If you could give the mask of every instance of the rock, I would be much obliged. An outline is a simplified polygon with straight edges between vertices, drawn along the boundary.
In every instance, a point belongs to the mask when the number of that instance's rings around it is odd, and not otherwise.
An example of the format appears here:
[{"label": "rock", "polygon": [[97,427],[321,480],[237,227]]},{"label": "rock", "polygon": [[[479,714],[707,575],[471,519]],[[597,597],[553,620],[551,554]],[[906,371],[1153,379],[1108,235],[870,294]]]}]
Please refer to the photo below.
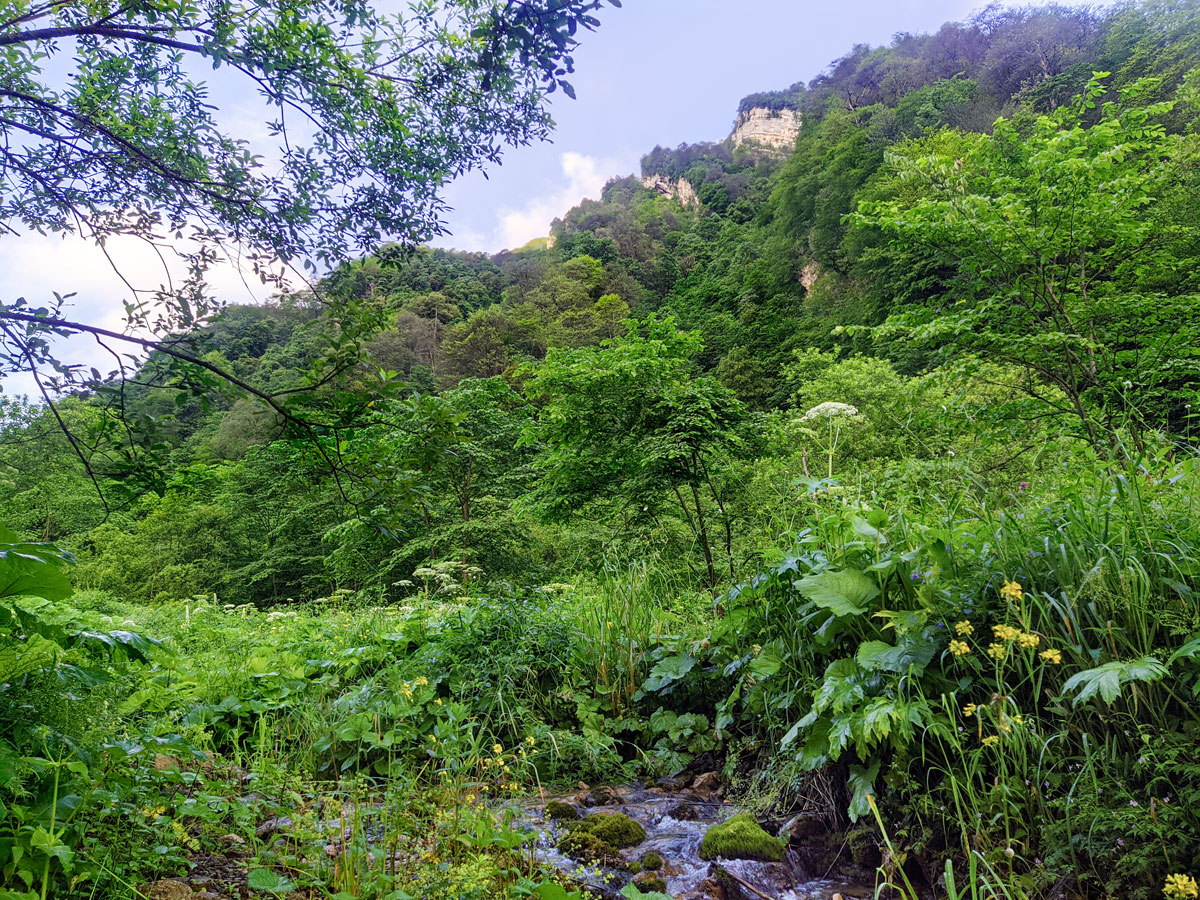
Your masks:
[{"label": "rock", "polygon": [[777,836],[785,838],[797,843],[803,843],[809,840],[824,836],[828,830],[827,825],[815,817],[799,814],[781,826]]},{"label": "rock", "polygon": [[180,881],[172,879],[164,879],[146,885],[140,889],[140,893],[148,900],[192,900],[193,892],[189,886]]},{"label": "rock", "polygon": [[704,835],[699,851],[700,858],[704,860],[727,859],[745,859],[763,861],[781,861],[784,857],[784,848],[782,844],[759,826],[752,816],[746,813],[740,813],[718,825],[711,826]]},{"label": "rock", "polygon": [[595,863],[625,870],[627,864],[616,847],[587,830],[577,828],[564,835],[559,841],[557,847],[560,852],[579,862]]},{"label": "rock", "polygon": [[156,754],[154,761],[154,768],[158,771],[164,771],[179,770],[181,766],[179,758],[160,754]]},{"label": "rock", "polygon": [[211,891],[206,891],[197,892],[194,896],[200,900],[225,900],[221,894]]},{"label": "rock", "polygon": [[188,884],[195,890],[198,891],[202,890],[212,884],[212,878],[207,876],[200,875],[196,876],[189,876],[187,880]]},{"label": "rock", "polygon": [[713,796],[722,790],[719,775],[715,772],[707,772],[695,777],[691,786],[692,791],[703,796]]},{"label": "rock", "polygon": [[640,857],[639,862],[643,870],[649,872],[661,870],[664,865],[664,858],[657,852],[652,850],[647,852]]},{"label": "rock", "polygon": [[635,846],[645,840],[646,834],[644,828],[625,813],[598,813],[590,814],[573,826],[571,830],[591,833],[608,844],[619,849]]},{"label": "rock", "polygon": [[681,801],[668,810],[667,814],[678,821],[695,821],[699,816],[699,812],[693,803],[686,801]]},{"label": "rock", "polygon": [[638,886],[639,890],[645,893],[651,893],[656,892],[665,893],[667,888],[666,880],[655,873],[645,872],[633,878],[633,883]]},{"label": "rock", "polygon": [[587,801],[587,806],[598,806],[615,805],[620,803],[620,797],[618,792],[614,788],[603,786],[595,788],[588,794]]},{"label": "rock", "polygon": [[271,816],[258,825],[255,831],[256,838],[265,838],[292,827],[293,823],[289,817],[283,816]]},{"label": "rock", "polygon": [[544,806],[544,815],[548,818],[554,820],[576,820],[580,818],[579,812],[572,804],[559,800],[551,800]]},{"label": "rock", "polygon": [[239,835],[232,833],[228,833],[221,836],[220,841],[227,846],[236,847],[244,846],[246,844],[246,840]]},{"label": "rock", "polygon": [[790,153],[793,148],[801,127],[801,117],[799,111],[788,109],[774,110],[764,107],[755,107],[743,111],[739,114],[733,133],[729,136],[735,148],[750,143],[760,148]]}]

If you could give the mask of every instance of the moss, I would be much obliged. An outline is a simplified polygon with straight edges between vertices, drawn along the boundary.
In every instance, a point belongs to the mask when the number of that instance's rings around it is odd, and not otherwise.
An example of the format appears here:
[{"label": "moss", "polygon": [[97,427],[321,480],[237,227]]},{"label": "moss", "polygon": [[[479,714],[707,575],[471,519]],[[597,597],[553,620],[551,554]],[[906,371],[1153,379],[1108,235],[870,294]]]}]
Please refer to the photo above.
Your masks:
[{"label": "moss", "polygon": [[848,832],[845,837],[845,841],[849,848],[851,856],[855,863],[863,867],[874,868],[882,862],[882,856],[877,837],[873,830],[869,826],[859,825]]},{"label": "moss", "polygon": [[711,860],[721,857],[728,859],[746,859],[764,861],[781,861],[784,856],[784,849],[779,842],[760,827],[750,814],[743,813],[734,816],[725,822],[709,828],[701,843],[699,853],[700,859]]},{"label": "moss", "polygon": [[623,813],[596,813],[587,816],[573,826],[573,830],[588,832],[612,846],[618,848],[632,847],[644,840],[646,836],[644,829],[641,825]]},{"label": "moss", "polygon": [[624,869],[626,865],[617,848],[585,829],[575,828],[562,837],[557,845],[559,851],[577,861],[596,863],[616,868]]},{"label": "moss", "polygon": [[646,871],[655,871],[662,868],[664,861],[662,856],[655,851],[648,851],[639,860],[642,869]]},{"label": "moss", "polygon": [[646,874],[634,879],[634,883],[641,892],[646,893],[666,893],[667,885],[665,879],[659,876],[651,875]]},{"label": "moss", "polygon": [[551,800],[546,805],[544,809],[545,816],[553,820],[575,820],[579,818],[579,813],[574,806],[566,802],[558,800]]}]

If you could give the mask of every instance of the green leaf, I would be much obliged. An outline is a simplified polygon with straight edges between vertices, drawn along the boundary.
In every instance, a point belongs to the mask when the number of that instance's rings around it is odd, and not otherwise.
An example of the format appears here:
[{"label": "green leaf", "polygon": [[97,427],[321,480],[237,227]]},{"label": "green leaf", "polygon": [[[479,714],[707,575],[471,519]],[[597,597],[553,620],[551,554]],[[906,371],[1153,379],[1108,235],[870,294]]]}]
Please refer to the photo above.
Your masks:
[{"label": "green leaf", "polygon": [[869,671],[884,671],[902,673],[922,674],[933,658],[936,650],[936,645],[919,634],[902,640],[899,646],[894,646],[881,641],[864,642],[858,649],[856,660],[861,667]]},{"label": "green leaf", "polygon": [[794,582],[794,587],[806,598],[819,607],[830,611],[839,616],[862,615],[867,611],[866,604],[879,595],[879,590],[872,579],[859,570],[849,569],[841,571],[827,571],[805,577]]},{"label": "green leaf", "polygon": [[852,822],[857,822],[859,818],[868,815],[871,811],[868,797],[874,793],[874,783],[881,766],[881,761],[876,758],[868,768],[857,766],[850,766],[847,783],[852,795],[848,813]]},{"label": "green leaf", "polygon": [[1097,696],[1110,705],[1120,696],[1122,686],[1131,682],[1151,683],[1160,680],[1167,672],[1166,667],[1152,656],[1130,661],[1114,661],[1074,674],[1064,685],[1064,692],[1080,691],[1071,704],[1077,706]]},{"label": "green leaf", "polygon": [[261,868],[250,871],[247,878],[247,883],[250,888],[257,891],[263,891],[279,895],[295,890],[295,885],[289,879],[272,869]]},{"label": "green leaf", "polygon": [[692,669],[696,662],[696,658],[688,654],[684,654],[665,658],[657,663],[652,669],[643,686],[644,691],[656,692],[684,678]]}]

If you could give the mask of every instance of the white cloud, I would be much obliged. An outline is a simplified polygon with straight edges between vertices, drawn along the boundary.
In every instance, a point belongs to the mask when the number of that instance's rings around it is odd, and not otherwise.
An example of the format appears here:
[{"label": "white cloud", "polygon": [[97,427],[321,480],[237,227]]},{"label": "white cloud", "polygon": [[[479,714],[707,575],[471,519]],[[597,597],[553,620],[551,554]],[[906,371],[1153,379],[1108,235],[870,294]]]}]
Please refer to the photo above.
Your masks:
[{"label": "white cloud", "polygon": [[527,199],[519,208],[501,207],[495,213],[495,225],[487,232],[458,232],[437,243],[462,249],[494,252],[503,248],[512,249],[522,246],[534,238],[548,236],[551,222],[585,199],[598,199],[605,183],[616,174],[631,171],[637,164],[621,157],[600,157],[567,150],[558,156],[562,174],[557,184],[545,193]]},{"label": "white cloud", "polygon": [[[0,243],[0,298],[9,303],[22,296],[33,306],[51,305],[55,293],[76,295],[67,300],[63,312],[66,318],[120,332],[125,330],[124,301],[133,298],[127,282],[139,290],[150,290],[182,278],[185,269],[178,258],[166,251],[162,257],[140,239],[128,236],[111,238],[106,247],[108,255],[93,243],[75,235],[42,235],[31,233],[5,237]],[[215,296],[228,303],[261,303],[271,295],[274,289],[261,283],[257,276],[233,262],[225,262],[210,269],[209,280]],[[106,373],[116,367],[115,359],[91,338],[80,335],[58,341],[57,352],[67,362],[93,366]],[[30,375],[0,376],[0,386],[5,394],[24,394],[37,398],[37,386]],[[121,352],[136,350],[133,346],[113,347]]]}]

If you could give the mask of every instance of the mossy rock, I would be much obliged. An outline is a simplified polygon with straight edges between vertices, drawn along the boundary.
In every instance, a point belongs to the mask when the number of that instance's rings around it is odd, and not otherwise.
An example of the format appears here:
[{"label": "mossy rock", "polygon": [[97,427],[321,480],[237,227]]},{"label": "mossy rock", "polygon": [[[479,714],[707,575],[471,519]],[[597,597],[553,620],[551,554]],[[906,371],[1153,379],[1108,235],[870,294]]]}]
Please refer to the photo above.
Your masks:
[{"label": "mossy rock", "polygon": [[645,853],[639,860],[641,867],[644,871],[656,871],[664,866],[664,858],[657,852],[652,850]]},{"label": "mossy rock", "polygon": [[784,856],[784,849],[778,841],[758,825],[750,814],[743,813],[734,816],[723,823],[709,827],[702,840],[699,852],[700,859],[710,861],[718,858],[733,859],[745,859],[761,861],[781,861]]},{"label": "mossy rock", "polygon": [[845,841],[849,848],[851,856],[855,863],[865,868],[873,869],[882,863],[882,854],[877,835],[873,829],[865,825],[859,825],[849,831],[845,836]]},{"label": "mossy rock", "polygon": [[553,820],[577,820],[580,816],[578,811],[572,804],[559,800],[551,800],[546,805],[544,809],[545,816]]},{"label": "mossy rock", "polygon": [[585,831],[614,847],[620,849],[634,846],[645,840],[646,835],[643,827],[624,813],[593,813],[571,826],[573,831]]},{"label": "mossy rock", "polygon": [[591,832],[581,828],[574,828],[561,838],[557,846],[560,852],[577,861],[595,863],[625,870],[626,865],[617,848]]},{"label": "mossy rock", "polygon": [[638,890],[644,893],[660,893],[665,894],[667,887],[666,881],[663,877],[647,873],[633,879],[633,883],[637,886]]}]

